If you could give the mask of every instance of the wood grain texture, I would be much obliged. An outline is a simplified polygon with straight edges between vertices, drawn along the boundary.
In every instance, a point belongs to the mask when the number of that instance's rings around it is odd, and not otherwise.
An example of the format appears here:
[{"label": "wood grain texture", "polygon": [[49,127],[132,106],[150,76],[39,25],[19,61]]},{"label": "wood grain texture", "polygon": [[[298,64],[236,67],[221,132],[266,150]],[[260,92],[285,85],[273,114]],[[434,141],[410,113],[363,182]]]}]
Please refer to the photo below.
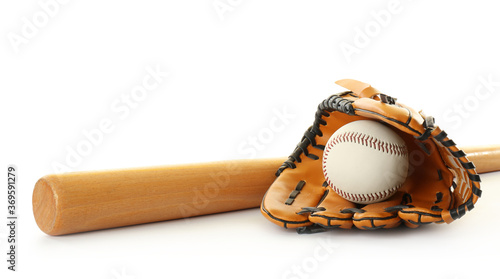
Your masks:
[{"label": "wood grain texture", "polygon": [[[286,158],[243,160],[196,164],[104,171],[67,173],[44,176],[36,183],[33,194],[33,208],[35,219],[41,230],[50,235],[59,235],[154,222],[258,207],[266,191],[275,179],[274,173]],[[500,145],[498,146],[472,147],[463,149],[476,166],[478,173],[482,173],[500,170]]]},{"label": "wood grain texture", "polygon": [[40,229],[50,235],[59,235],[175,219],[185,218],[195,216],[257,207],[265,192],[275,178],[274,174],[278,166],[282,163],[282,159],[259,159],[158,167],[104,171],[67,173],[44,176],[36,183],[33,194],[33,208],[35,219]]},{"label": "wood grain texture", "polygon": [[475,165],[478,173],[484,173],[496,171],[500,171],[500,145],[491,145],[487,146],[467,147],[463,148],[463,150],[467,155],[470,161],[472,161]]}]

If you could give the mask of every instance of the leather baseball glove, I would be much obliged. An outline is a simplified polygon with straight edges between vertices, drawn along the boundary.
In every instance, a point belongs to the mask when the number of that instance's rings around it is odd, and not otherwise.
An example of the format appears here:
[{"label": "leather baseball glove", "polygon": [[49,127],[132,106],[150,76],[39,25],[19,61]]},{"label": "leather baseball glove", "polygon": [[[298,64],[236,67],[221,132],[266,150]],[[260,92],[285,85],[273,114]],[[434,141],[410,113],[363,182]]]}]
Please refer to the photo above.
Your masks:
[{"label": "leather baseball glove", "polygon": [[[354,80],[347,79],[335,82],[349,90],[329,97],[319,104],[313,125],[307,129],[302,139],[293,152],[277,171],[275,180],[265,195],[261,205],[261,211],[265,217],[275,224],[287,228],[297,228],[298,233],[309,233],[323,231],[328,228],[352,228],[353,225],[360,229],[371,230],[382,228],[393,228],[402,223],[413,228],[430,223],[449,223],[463,216],[467,211],[471,210],[481,194],[479,177],[472,162],[470,162],[463,151],[459,150],[447,134],[434,124],[434,119],[397,102],[394,98],[384,94],[367,84]],[[333,191],[325,180],[322,168],[323,151],[328,140],[336,130],[346,124],[358,120],[375,120],[386,124],[405,140],[408,150],[409,166],[407,178],[396,194],[384,201],[366,205],[356,204],[346,200]],[[364,173],[361,168],[358,173]]]}]

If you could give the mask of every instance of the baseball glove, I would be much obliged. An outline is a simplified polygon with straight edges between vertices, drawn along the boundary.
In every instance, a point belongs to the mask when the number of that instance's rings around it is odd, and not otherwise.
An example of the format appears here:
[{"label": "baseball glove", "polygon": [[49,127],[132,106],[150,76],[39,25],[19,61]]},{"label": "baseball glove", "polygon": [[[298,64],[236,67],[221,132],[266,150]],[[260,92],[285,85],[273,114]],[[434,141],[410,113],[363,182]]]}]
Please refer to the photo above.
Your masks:
[{"label": "baseball glove", "polygon": [[[402,223],[412,228],[431,223],[450,223],[471,210],[481,194],[480,185],[480,178],[473,163],[469,161],[464,152],[459,150],[447,134],[434,124],[434,119],[397,102],[394,98],[384,94],[367,84],[354,80],[347,79],[335,82],[349,90],[326,98],[318,107],[313,125],[306,132],[293,152],[277,171],[275,180],[266,193],[261,205],[261,213],[273,223],[286,228],[297,228],[298,233],[309,233],[323,231],[329,228],[340,228],[349,229],[353,226],[365,230],[372,230],[382,228],[394,228]],[[358,120],[374,120],[385,124],[397,133],[406,143],[408,150],[409,165],[407,178],[396,194],[384,201],[366,205],[356,204],[341,197],[326,183],[322,168],[323,151],[328,140],[336,130],[346,124]],[[359,173],[364,173],[360,168]]]}]

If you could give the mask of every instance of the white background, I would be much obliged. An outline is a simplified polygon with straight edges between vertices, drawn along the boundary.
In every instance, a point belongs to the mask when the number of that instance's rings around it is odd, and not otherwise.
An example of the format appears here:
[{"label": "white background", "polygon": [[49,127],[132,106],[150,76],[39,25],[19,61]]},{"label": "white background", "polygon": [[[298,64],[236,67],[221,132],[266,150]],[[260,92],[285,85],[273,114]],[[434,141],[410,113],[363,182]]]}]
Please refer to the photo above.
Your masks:
[{"label": "white background", "polygon": [[[233,277],[254,278],[394,277],[401,278],[467,278],[475,275],[496,276],[500,249],[497,220],[500,174],[482,175],[484,194],[472,212],[450,225],[431,225],[413,230],[404,228],[371,232],[337,230],[315,235],[300,235],[275,226],[262,217],[258,209],[60,237],[47,236],[36,227],[31,208],[31,193],[37,179],[63,165],[74,171],[106,169],[289,155],[312,120],[318,103],[330,95],[343,90],[333,82],[344,77],[365,81],[402,102],[436,117],[437,123],[460,145],[480,145],[500,143],[496,115],[500,99],[500,53],[498,5],[491,1],[261,1],[87,1],[51,2],[39,1],[3,1],[0,5],[0,73],[1,115],[0,165],[3,169],[0,214],[6,223],[6,166],[11,163],[19,167],[19,228],[18,273],[8,272],[6,261],[0,264],[2,278],[112,278]],[[148,74],[148,68],[168,72],[155,89],[147,91],[126,115],[122,96],[130,96]],[[77,161],[66,162],[68,155],[86,140],[84,133],[98,128],[100,122],[107,119],[113,127]],[[2,225],[0,231],[1,260],[6,258],[6,226]],[[278,130],[270,128],[270,122],[282,114],[289,115]],[[250,138],[259,138],[258,147],[250,145]],[[488,89],[480,80],[493,80]]]}]

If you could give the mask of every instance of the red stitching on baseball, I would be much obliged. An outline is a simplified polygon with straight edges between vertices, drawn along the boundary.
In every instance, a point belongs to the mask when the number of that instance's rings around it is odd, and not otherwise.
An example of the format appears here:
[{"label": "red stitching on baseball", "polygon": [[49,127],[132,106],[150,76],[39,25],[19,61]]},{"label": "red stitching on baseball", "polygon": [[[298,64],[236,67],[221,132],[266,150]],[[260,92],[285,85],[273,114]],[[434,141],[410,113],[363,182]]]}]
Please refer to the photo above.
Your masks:
[{"label": "red stitching on baseball", "polygon": [[395,193],[400,186],[400,185],[397,186],[386,191],[375,193],[362,194],[358,194],[348,193],[340,189],[333,185],[331,185],[331,183],[328,179],[327,181],[337,194],[338,194],[345,199],[349,200],[353,202],[370,202],[374,201],[383,200],[388,197]]},{"label": "red stitching on baseball", "polygon": [[343,191],[335,186],[328,177],[328,174],[326,166],[326,160],[331,149],[337,144],[347,142],[354,142],[390,154],[400,156],[408,156],[406,146],[389,143],[383,141],[366,134],[349,131],[341,134],[330,140],[325,148],[323,159],[323,170],[327,183],[332,187],[335,192],[345,199],[355,202],[369,202],[383,200],[397,191],[401,185],[398,185],[392,188],[382,192],[365,194],[354,194]]},{"label": "red stitching on baseball", "polygon": [[398,145],[394,143],[388,143],[378,139],[366,134],[354,132],[349,131],[336,136],[335,138],[331,139],[325,149],[326,155],[333,147],[335,145],[346,142],[353,142],[393,155],[403,156],[407,156],[406,146],[402,145]]}]

